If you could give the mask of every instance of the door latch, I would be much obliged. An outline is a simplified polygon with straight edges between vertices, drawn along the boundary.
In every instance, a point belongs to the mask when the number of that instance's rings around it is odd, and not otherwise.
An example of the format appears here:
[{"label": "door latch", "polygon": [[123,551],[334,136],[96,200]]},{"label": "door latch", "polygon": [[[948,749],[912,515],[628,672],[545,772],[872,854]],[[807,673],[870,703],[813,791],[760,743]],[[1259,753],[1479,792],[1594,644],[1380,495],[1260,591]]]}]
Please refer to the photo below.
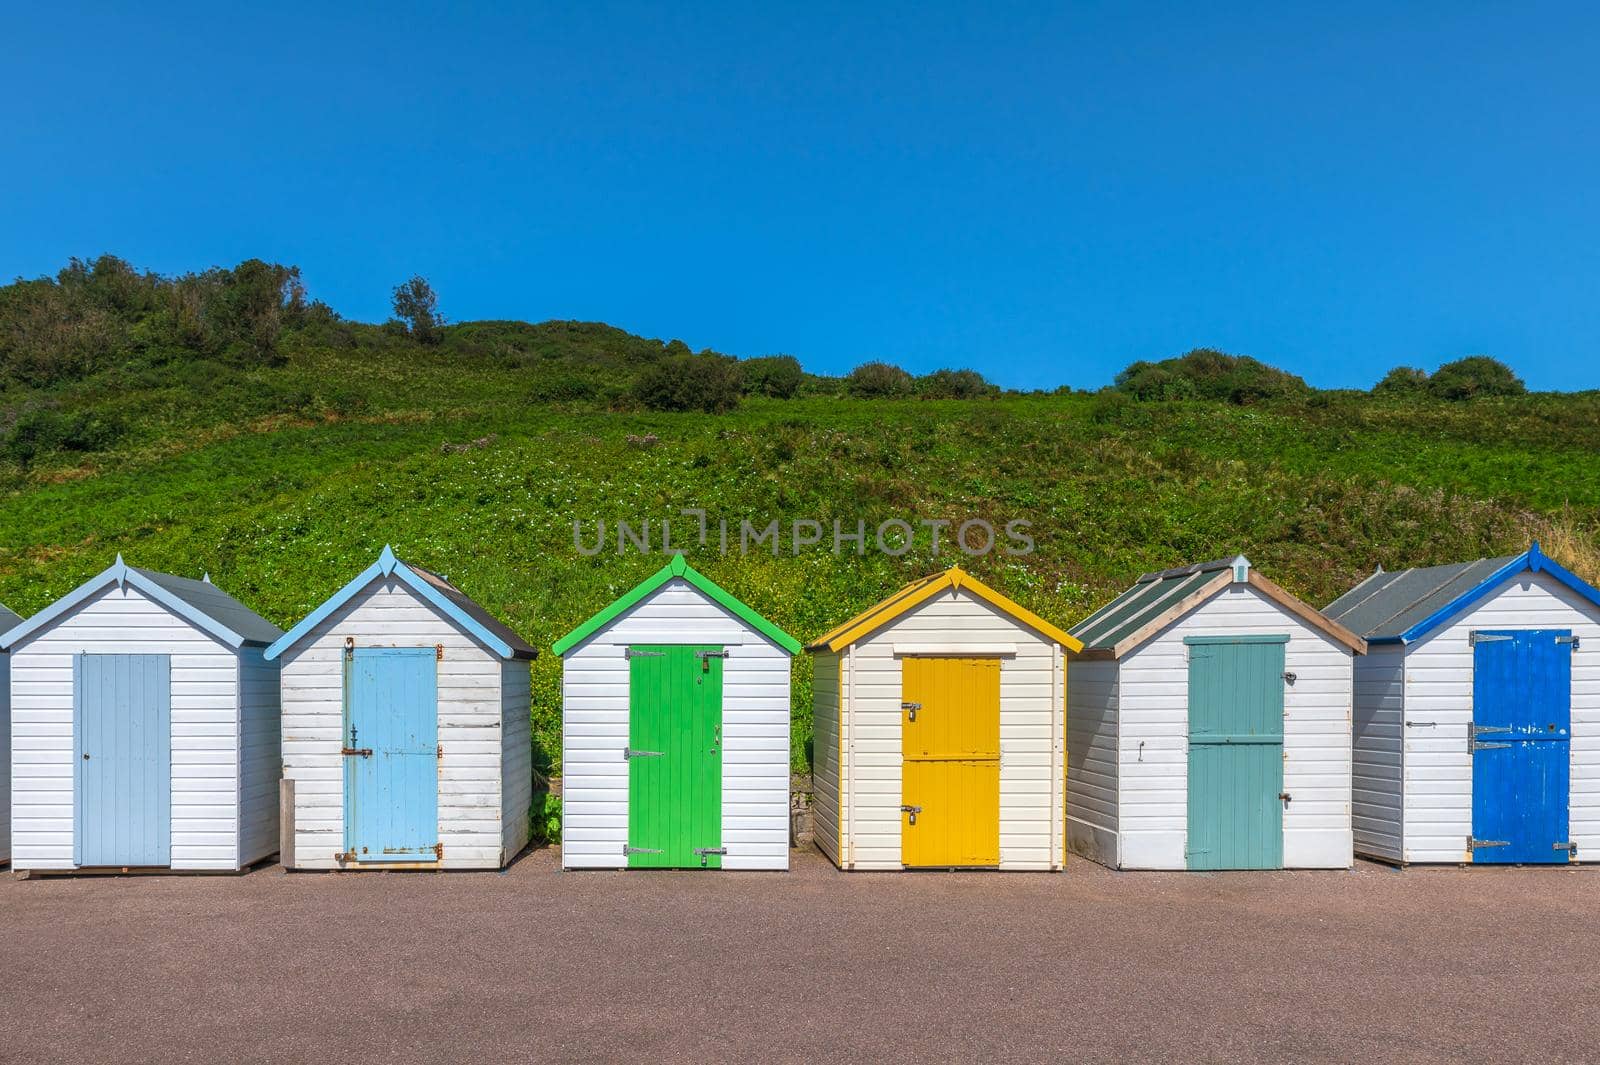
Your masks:
[{"label": "door latch", "polygon": [[347,746],[341,748],[341,755],[346,756],[356,756],[370,758],[373,753],[373,748],[356,748]]},{"label": "door latch", "polygon": [[912,702],[906,701],[901,704],[903,709],[908,711],[908,720],[915,723],[917,717],[917,713],[922,707],[921,702]]},{"label": "door latch", "polygon": [[728,852],[726,847],[720,847],[718,848],[695,848],[692,852],[700,858],[700,863],[702,868],[708,867],[708,856],[713,854],[725,856]]},{"label": "door latch", "polygon": [[1562,851],[1566,851],[1574,855],[1576,854],[1578,849],[1576,844],[1571,842],[1557,842],[1552,845],[1554,850]]},{"label": "door latch", "polygon": [[624,747],[624,759],[630,759],[640,757],[659,757],[663,756],[663,752],[644,750],[639,750],[628,747]]},{"label": "door latch", "polygon": [[1579,649],[1580,645],[1580,637],[1576,635],[1565,635],[1555,637],[1555,642],[1559,645],[1568,644],[1575,650]]},{"label": "door latch", "polygon": [[1292,671],[1285,671],[1283,674],[1283,678],[1285,682],[1291,685],[1295,684],[1297,680],[1297,674]]},{"label": "door latch", "polygon": [[901,810],[909,815],[909,824],[914,827],[917,822],[917,817],[922,811],[921,805],[902,805]]},{"label": "door latch", "polygon": [[1286,804],[1288,804],[1292,799],[1291,794],[1285,791],[1279,793],[1278,798]]},{"label": "door latch", "polygon": [[713,741],[713,746],[709,753],[716,754],[720,753],[721,731],[721,723],[715,725]]}]

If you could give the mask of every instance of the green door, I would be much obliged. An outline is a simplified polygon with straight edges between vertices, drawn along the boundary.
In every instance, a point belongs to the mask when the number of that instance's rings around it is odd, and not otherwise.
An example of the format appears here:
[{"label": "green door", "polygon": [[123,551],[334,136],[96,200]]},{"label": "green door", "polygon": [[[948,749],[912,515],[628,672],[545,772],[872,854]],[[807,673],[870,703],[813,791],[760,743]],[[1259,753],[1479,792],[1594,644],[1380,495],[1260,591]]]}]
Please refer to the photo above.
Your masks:
[{"label": "green door", "polygon": [[1189,659],[1188,682],[1189,743],[1187,801],[1187,867],[1192,870],[1273,869],[1282,867],[1283,726],[1286,636],[1186,637]]},{"label": "green door", "polygon": [[629,766],[628,864],[630,868],[719,868],[721,864],[721,747],[723,662],[726,652],[718,646],[645,645],[627,648],[630,670],[629,742],[625,753]]}]

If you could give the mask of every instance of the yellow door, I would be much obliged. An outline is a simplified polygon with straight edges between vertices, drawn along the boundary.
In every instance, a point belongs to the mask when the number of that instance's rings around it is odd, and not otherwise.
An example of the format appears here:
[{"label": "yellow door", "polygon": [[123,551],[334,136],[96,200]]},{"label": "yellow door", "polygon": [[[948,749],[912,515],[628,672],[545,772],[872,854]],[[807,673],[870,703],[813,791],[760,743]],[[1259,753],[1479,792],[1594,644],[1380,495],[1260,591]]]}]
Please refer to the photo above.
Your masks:
[{"label": "yellow door", "polygon": [[991,867],[999,865],[999,732],[1000,662],[997,658],[909,657],[902,659],[902,863],[908,867]]}]

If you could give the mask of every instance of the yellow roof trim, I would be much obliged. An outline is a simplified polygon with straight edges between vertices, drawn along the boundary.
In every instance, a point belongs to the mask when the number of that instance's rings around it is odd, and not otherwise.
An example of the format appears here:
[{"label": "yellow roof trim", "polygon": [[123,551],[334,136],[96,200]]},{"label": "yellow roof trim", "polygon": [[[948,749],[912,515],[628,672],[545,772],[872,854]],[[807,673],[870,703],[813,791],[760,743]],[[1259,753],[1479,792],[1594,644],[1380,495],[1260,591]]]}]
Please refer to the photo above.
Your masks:
[{"label": "yellow roof trim", "polygon": [[1081,651],[1084,644],[1064,630],[1050,623],[957,567],[919,579],[823,635],[808,645],[807,650],[838,652],[919,605],[944,590],[966,590],[1022,623],[1033,628],[1074,653]]}]

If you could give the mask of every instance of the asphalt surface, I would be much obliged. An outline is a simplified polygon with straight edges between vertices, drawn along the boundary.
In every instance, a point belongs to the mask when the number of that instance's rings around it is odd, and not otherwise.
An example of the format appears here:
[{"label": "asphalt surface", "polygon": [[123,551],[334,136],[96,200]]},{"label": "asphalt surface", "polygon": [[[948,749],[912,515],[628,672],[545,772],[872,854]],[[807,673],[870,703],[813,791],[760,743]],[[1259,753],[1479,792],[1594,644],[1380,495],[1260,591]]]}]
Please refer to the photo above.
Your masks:
[{"label": "asphalt surface", "polygon": [[554,853],[531,852],[503,874],[287,874],[271,865],[241,876],[0,880],[0,1059],[11,1061],[749,1061],[938,1060],[1463,1062],[1482,1060],[1595,1061],[1600,1050],[1600,869],[1389,869],[1369,864],[1341,873],[1116,874],[1079,860],[1064,874],[840,874],[812,851],[797,852],[791,874],[559,873]]}]

